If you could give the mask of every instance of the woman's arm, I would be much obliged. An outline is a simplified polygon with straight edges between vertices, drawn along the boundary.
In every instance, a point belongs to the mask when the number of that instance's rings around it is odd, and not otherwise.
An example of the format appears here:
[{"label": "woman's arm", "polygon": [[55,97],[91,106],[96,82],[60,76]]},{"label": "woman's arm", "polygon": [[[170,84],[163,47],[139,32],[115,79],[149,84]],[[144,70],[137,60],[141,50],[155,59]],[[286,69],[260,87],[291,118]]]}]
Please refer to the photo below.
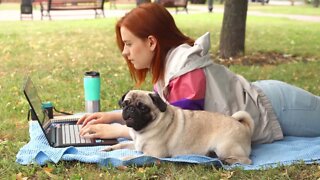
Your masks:
[{"label": "woman's arm", "polygon": [[[111,112],[99,112],[91,114],[84,115],[77,123],[78,124],[82,124],[82,127],[79,134],[85,138],[95,138],[110,139],[122,137],[126,138],[130,138],[129,132],[129,128],[125,125],[125,122],[122,117],[122,111],[115,111]],[[109,124],[112,123],[114,124]]]},{"label": "woman's arm", "polygon": [[130,139],[131,138],[129,134],[129,128],[125,125],[123,125],[116,123],[112,124],[90,124],[84,127],[80,130],[80,135],[85,138],[93,138],[110,139],[119,138],[121,137]]},{"label": "woman's arm", "polygon": [[125,124],[125,123],[122,117],[122,111],[113,111],[111,112],[98,112],[91,114],[87,114],[82,117],[78,120],[77,124],[82,124],[83,127],[87,125],[88,124],[109,123],[111,123],[116,122],[121,124]]}]

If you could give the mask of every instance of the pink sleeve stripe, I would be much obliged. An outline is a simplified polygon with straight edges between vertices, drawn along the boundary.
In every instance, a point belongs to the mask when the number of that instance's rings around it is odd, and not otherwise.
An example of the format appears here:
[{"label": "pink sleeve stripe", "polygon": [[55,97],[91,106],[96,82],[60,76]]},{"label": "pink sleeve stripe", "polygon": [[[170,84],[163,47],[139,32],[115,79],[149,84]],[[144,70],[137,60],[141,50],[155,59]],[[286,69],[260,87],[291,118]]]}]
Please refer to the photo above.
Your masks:
[{"label": "pink sleeve stripe", "polygon": [[182,99],[188,99],[193,100],[204,99],[205,95],[206,85],[206,80],[205,75],[202,69],[198,69],[193,71],[176,78],[170,81],[169,88],[170,86],[170,94],[168,98],[169,103],[170,102],[174,102],[178,101]]}]

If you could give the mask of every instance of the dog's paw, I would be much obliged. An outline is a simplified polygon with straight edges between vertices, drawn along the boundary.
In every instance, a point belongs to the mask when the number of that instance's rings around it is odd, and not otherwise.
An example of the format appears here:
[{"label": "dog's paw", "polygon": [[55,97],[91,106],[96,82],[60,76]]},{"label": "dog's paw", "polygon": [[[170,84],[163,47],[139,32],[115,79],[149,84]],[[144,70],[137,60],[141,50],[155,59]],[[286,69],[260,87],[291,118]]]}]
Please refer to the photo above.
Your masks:
[{"label": "dog's paw", "polygon": [[236,163],[247,164],[249,165],[253,163],[252,162],[249,158],[245,157],[236,157],[238,158],[234,157],[230,157],[225,159],[222,161],[226,162],[226,163],[231,165]]},{"label": "dog's paw", "polygon": [[134,143],[130,142],[126,142],[128,143],[121,143],[110,146],[108,146],[101,150],[104,151],[110,151],[122,149],[134,149]]}]

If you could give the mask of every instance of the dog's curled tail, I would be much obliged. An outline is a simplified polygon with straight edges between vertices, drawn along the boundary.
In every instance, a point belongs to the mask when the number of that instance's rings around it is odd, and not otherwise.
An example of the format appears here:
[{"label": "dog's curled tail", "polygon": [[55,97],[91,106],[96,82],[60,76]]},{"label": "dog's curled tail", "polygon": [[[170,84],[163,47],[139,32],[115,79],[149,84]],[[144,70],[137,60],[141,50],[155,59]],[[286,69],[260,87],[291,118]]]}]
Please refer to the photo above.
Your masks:
[{"label": "dog's curled tail", "polygon": [[254,128],[254,122],[251,116],[248,112],[244,111],[239,111],[235,113],[231,116],[240,122],[241,123],[247,126],[250,130],[251,135],[253,134]]}]

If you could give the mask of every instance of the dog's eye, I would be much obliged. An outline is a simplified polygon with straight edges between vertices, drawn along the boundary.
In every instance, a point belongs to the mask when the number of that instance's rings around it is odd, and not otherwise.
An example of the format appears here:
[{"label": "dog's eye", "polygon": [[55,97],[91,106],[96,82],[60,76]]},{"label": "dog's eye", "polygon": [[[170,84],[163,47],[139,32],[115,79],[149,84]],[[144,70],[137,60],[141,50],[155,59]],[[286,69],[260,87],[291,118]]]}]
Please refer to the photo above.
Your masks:
[{"label": "dog's eye", "polygon": [[139,101],[137,105],[138,107],[141,111],[148,111],[148,110],[147,106],[140,102]]}]

